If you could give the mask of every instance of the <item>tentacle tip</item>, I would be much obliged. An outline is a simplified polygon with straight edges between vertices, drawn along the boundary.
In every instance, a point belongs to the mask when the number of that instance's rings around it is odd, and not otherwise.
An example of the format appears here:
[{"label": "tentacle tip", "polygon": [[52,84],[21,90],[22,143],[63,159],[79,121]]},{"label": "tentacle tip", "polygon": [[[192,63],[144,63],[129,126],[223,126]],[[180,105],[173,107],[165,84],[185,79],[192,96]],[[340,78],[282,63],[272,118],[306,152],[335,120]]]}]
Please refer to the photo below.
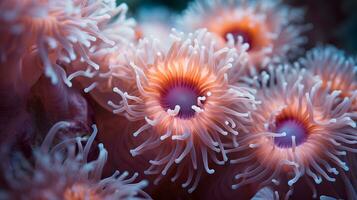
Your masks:
[{"label": "tentacle tip", "polygon": [[188,193],[191,194],[195,189],[192,188],[188,190]]},{"label": "tentacle tip", "polygon": [[185,188],[189,185],[185,183],[181,184],[182,189],[183,188]]},{"label": "tentacle tip", "polygon": [[140,183],[142,187],[147,187],[149,185],[149,181],[145,180],[142,180]]},{"label": "tentacle tip", "polygon": [[130,153],[132,157],[134,157],[139,154],[134,150],[130,150]]}]

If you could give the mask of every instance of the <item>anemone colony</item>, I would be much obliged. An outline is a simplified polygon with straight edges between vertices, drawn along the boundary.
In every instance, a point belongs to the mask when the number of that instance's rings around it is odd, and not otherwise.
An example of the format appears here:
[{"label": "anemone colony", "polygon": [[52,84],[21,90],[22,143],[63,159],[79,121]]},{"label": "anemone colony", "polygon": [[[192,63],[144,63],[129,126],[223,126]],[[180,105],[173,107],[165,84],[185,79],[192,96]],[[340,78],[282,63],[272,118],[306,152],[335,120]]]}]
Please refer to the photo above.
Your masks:
[{"label": "anemone colony", "polygon": [[[0,152],[1,158],[0,199],[151,199],[156,189],[168,184],[185,188],[184,193],[225,193],[237,194],[234,199],[301,199],[301,193],[309,193],[308,198],[332,199],[336,198],[357,199],[356,167],[357,141],[357,67],[355,58],[330,45],[316,47],[302,55],[307,38],[304,34],[313,27],[304,21],[304,10],[291,7],[277,0],[195,0],[183,14],[172,17],[161,9],[141,11],[138,22],[126,16],[128,9],[126,4],[117,5],[114,0],[1,0],[0,5],[0,63],[1,125],[2,135]],[[202,189],[215,180],[230,189],[219,191]],[[248,189],[251,195],[238,195]],[[134,181],[139,177],[150,180]],[[91,135],[82,134],[91,131]],[[98,143],[98,149],[92,147]],[[217,197],[208,195],[208,199]]]}]

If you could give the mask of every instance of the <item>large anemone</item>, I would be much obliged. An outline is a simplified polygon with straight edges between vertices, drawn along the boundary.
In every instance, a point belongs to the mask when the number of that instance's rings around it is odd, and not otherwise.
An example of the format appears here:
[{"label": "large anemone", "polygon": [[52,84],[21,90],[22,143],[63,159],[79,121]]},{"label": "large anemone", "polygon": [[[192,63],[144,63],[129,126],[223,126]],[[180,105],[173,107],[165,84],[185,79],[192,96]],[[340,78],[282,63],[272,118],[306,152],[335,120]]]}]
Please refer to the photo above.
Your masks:
[{"label": "large anemone", "polygon": [[135,87],[125,91],[118,87],[114,87],[113,91],[123,99],[117,103],[111,101],[107,103],[114,108],[113,112],[124,116],[140,125],[137,131],[132,134],[136,136],[142,135],[147,137],[146,141],[136,148],[130,151],[133,156],[141,154],[151,149],[157,150],[157,157],[150,161],[152,165],[145,173],[150,174],[161,174],[157,180],[159,180],[173,168],[174,163],[178,164],[179,168],[172,179],[174,181],[184,173],[188,176],[187,181],[181,186],[186,187],[193,183],[188,192],[192,192],[196,187],[201,175],[205,171],[210,174],[214,173],[214,169],[209,169],[209,161],[222,165],[227,161],[226,149],[231,148],[236,144],[229,139],[228,135],[238,135],[237,129],[249,120],[249,113],[256,103],[251,89],[238,85],[230,85],[227,76],[233,65],[238,65],[240,56],[234,49],[224,48],[220,49],[216,47],[211,35],[204,30],[199,30],[192,34],[172,33],[174,41],[168,51],[161,50],[154,40],[145,39],[138,45],[135,52],[125,67],[132,70]]}]

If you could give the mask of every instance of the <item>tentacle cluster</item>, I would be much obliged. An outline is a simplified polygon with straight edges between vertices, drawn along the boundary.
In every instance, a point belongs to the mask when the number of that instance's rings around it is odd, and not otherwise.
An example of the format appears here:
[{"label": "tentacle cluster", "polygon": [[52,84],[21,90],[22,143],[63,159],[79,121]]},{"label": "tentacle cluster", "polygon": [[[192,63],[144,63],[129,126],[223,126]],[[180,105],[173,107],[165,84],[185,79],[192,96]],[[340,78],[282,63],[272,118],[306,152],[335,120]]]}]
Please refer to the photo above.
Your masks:
[{"label": "tentacle cluster", "polygon": [[216,39],[221,43],[230,47],[244,48],[248,50],[249,60],[249,70],[255,71],[257,69],[265,68],[269,63],[286,61],[289,57],[293,56],[301,50],[302,45],[307,40],[301,35],[310,27],[302,24],[302,17],[304,14],[303,10],[290,7],[276,0],[260,0],[256,1],[236,0],[200,0],[194,2],[187,10],[183,17],[178,20],[180,25],[184,29],[192,30],[205,27],[216,35]]},{"label": "tentacle cluster", "polygon": [[112,87],[119,87],[126,90],[130,90],[134,87],[132,83],[136,82],[135,81],[135,76],[133,72],[130,68],[125,67],[131,58],[135,56],[136,47],[137,45],[133,43],[124,43],[119,46],[116,46],[112,48],[108,48],[100,49],[92,54],[91,55],[92,60],[96,61],[101,64],[101,68],[98,70],[94,70],[89,66],[84,66],[84,70],[76,70],[72,73],[67,76],[67,78],[63,72],[63,79],[67,86],[72,87],[73,85],[73,81],[79,81],[84,87],[84,92],[89,94],[103,107],[112,112],[112,107],[109,107],[107,103],[110,99],[116,99],[112,92]]},{"label": "tentacle cluster", "polygon": [[[238,140],[241,145],[231,152],[241,152],[240,158],[231,161],[231,163],[250,163],[249,166],[244,167],[243,171],[238,173],[235,177],[238,183],[231,187],[235,189],[250,183],[259,183],[263,186],[273,183],[280,184],[280,178],[282,174],[286,175],[291,178],[287,183],[291,187],[303,176],[311,178],[316,184],[320,184],[324,179],[331,182],[335,181],[335,176],[349,170],[349,164],[345,162],[346,154],[357,152],[357,140],[356,123],[352,118],[354,114],[350,112],[351,100],[346,96],[342,101],[338,101],[341,91],[334,90],[331,92],[323,88],[323,81],[317,77],[312,76],[306,69],[301,69],[297,66],[281,65],[277,67],[270,67],[268,72],[264,72],[255,79],[255,85],[258,89],[257,98],[263,102],[252,115],[254,124],[249,128],[249,134],[243,135]],[[314,193],[315,199],[317,194],[314,184],[307,178],[308,184]],[[305,140],[298,143],[301,138],[301,130]],[[281,129],[278,125],[283,123],[285,128]]]},{"label": "tentacle cluster", "polygon": [[347,97],[352,100],[352,106],[354,111],[357,111],[357,64],[355,59],[347,55],[344,51],[340,50],[335,47],[331,46],[327,46],[325,47],[317,47],[307,52],[306,56],[300,59],[299,58],[299,63],[304,67],[311,71],[315,75],[319,76],[323,83],[323,87],[330,91],[337,90],[341,91],[341,98]]},{"label": "tentacle cluster", "polygon": [[103,34],[116,43],[113,46],[103,42],[98,42],[91,46],[88,58],[94,62],[100,64],[100,68],[96,69],[81,60],[77,60],[66,66],[66,71],[62,70],[61,77],[68,87],[73,87],[73,81],[79,81],[84,89],[83,89],[85,93],[90,93],[99,104],[108,109],[107,102],[112,92],[113,85],[128,85],[126,79],[134,79],[120,66],[125,63],[127,59],[134,51],[136,43],[136,40],[134,28],[136,24],[135,20],[131,18],[126,18],[126,13],[128,8],[126,4],[122,4],[116,7],[114,3],[112,10],[119,10],[115,20],[102,25],[103,27]]},{"label": "tentacle cluster", "polygon": [[[131,151],[132,156],[141,154],[150,149],[156,149],[158,157],[149,162],[153,165],[145,172],[149,174],[160,174],[165,175],[171,168],[174,163],[181,164],[173,180],[177,179],[182,173],[183,169],[188,171],[188,180],[182,185],[186,187],[193,181],[190,193],[194,190],[198,183],[199,177],[203,170],[210,174],[214,173],[214,170],[209,168],[208,163],[212,161],[221,165],[227,161],[226,148],[234,146],[233,141],[226,141],[228,135],[238,135],[236,128],[249,121],[249,113],[256,103],[252,90],[246,87],[230,85],[227,79],[227,74],[238,56],[235,50],[227,48],[217,49],[214,42],[207,43],[212,36],[204,30],[199,30],[192,34],[173,33],[174,41],[168,52],[162,51],[159,46],[155,44],[155,40],[143,40],[137,49],[135,54],[126,67],[131,69],[134,74],[136,87],[129,91],[124,91],[117,86],[112,90],[123,99],[117,104],[109,100],[108,104],[114,108],[113,112],[124,115],[130,120],[143,124],[133,135],[145,134],[149,137],[144,143]],[[194,172],[198,172],[195,180],[193,180]],[[222,160],[218,158],[217,154],[221,154]]]},{"label": "tentacle cluster", "polygon": [[33,56],[39,57],[45,73],[51,80],[54,84],[58,82],[59,78],[54,69],[57,62],[69,63],[73,61],[78,60],[85,62],[95,69],[99,69],[99,65],[91,60],[88,55],[92,46],[100,41],[113,46],[115,43],[114,39],[119,39],[114,36],[118,32],[127,32],[126,28],[117,30],[106,31],[104,28],[114,16],[119,15],[119,19],[124,17],[119,14],[126,11],[126,5],[115,7],[115,1],[101,0],[97,2],[90,1],[68,0],[61,1],[51,0],[38,1],[30,0],[14,0],[5,0],[0,3],[1,14],[0,19],[3,28],[0,29],[2,35],[0,45],[0,50],[1,62],[6,63],[8,60],[15,59],[8,56],[16,57],[16,61],[24,55],[33,53]]},{"label": "tentacle cluster", "polygon": [[6,168],[4,174],[8,182],[9,190],[1,193],[1,196],[7,199],[63,199],[67,200],[78,199],[151,199],[142,189],[147,185],[146,181],[134,182],[138,175],[136,172],[132,177],[128,177],[128,171],[120,174],[117,170],[112,176],[101,179],[103,168],[107,159],[107,152],[101,143],[98,145],[99,151],[98,159],[92,161],[88,161],[88,155],[93,142],[97,133],[97,129],[95,125],[92,126],[94,132],[88,137],[67,137],[56,144],[52,144],[57,134],[64,128],[71,126],[69,122],[62,121],[55,124],[51,129],[40,147],[34,150],[34,164],[19,156],[10,162],[11,168]]}]

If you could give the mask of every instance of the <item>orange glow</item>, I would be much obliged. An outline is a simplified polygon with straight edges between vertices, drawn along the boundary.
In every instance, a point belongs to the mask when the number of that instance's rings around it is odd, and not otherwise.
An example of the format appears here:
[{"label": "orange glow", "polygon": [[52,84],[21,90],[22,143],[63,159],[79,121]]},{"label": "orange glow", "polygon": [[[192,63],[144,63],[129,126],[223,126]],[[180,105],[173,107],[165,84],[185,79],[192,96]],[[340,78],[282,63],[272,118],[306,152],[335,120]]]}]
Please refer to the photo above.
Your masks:
[{"label": "orange glow", "polygon": [[[337,75],[337,76],[331,79],[330,76],[330,74],[326,74],[322,75],[323,85],[324,88],[328,88],[329,87],[331,91],[338,90],[342,91],[341,92],[341,97],[346,98],[344,97],[349,97],[351,96],[350,92],[353,91],[357,90],[357,84],[353,83],[349,82],[351,81],[346,81],[345,77],[341,76],[344,74],[342,73],[338,74]],[[357,101],[355,100],[352,101],[357,104]]]},{"label": "orange glow", "polygon": [[135,27],[134,32],[135,30],[135,40],[139,41],[139,40],[143,38],[144,34],[142,28],[140,26],[136,26],[138,27]]},{"label": "orange glow", "polygon": [[251,42],[250,47],[250,51],[260,50],[265,47],[269,45],[271,42],[269,38],[267,38],[265,33],[269,31],[266,25],[260,21],[256,20],[252,16],[246,15],[240,18],[232,18],[232,15],[229,13],[222,13],[220,20],[214,20],[210,22],[207,26],[208,30],[220,36],[225,40],[228,33],[238,32],[245,33],[249,37]]},{"label": "orange glow", "polygon": [[[227,88],[222,77],[220,78],[215,75],[208,67],[201,66],[197,67],[193,65],[189,66],[184,59],[181,60],[172,60],[166,63],[158,63],[158,65],[149,69],[147,75],[148,83],[144,89],[148,94],[145,101],[148,115],[150,119],[161,119],[160,123],[155,127],[160,134],[168,130],[173,130],[173,135],[182,134],[188,131],[195,133],[199,130],[205,130],[205,127],[210,127],[211,120],[219,113],[215,113],[214,105],[223,101],[215,97],[207,97],[208,92],[219,94]],[[196,113],[194,117],[188,119],[184,119],[177,117],[168,115],[166,110],[161,105],[161,94],[173,84],[176,83],[180,83],[185,82],[190,84],[197,89],[199,95],[207,98],[203,106],[205,110],[205,114]],[[169,127],[175,127],[173,129]]]},{"label": "orange glow", "polygon": [[288,119],[292,119],[301,123],[304,127],[307,132],[308,136],[309,135],[314,132],[314,130],[318,127],[314,124],[312,124],[309,118],[309,115],[306,113],[299,111],[297,106],[296,105],[292,105],[287,108],[283,109],[281,113],[275,118],[276,124],[280,122]]},{"label": "orange glow", "polygon": [[64,195],[64,200],[99,200],[101,199],[99,195],[97,195],[95,191],[93,191],[89,188],[84,185],[76,184],[73,185],[65,190]]},{"label": "orange glow", "polygon": [[[164,62],[160,64],[156,67],[154,67],[149,70],[148,78],[152,84],[149,84],[148,91],[161,93],[166,86],[171,85],[176,82],[182,82],[184,81],[193,84],[193,86],[197,87],[198,91],[202,94],[206,92],[215,83],[211,80],[216,80],[217,78],[213,74],[208,68],[198,67],[185,67],[185,64],[183,60],[179,61],[173,61],[167,64],[167,67]],[[151,87],[152,85],[156,87]]]},{"label": "orange glow", "polygon": [[[244,12],[237,14],[237,11],[233,10],[225,10],[217,13],[215,16],[206,20],[207,22],[201,26],[205,27],[216,36],[219,45],[223,47],[227,45],[229,46],[234,45],[237,49],[241,44],[237,39],[238,34],[243,38],[243,42],[249,44],[248,54],[249,56],[249,63],[253,66],[259,67],[262,64],[266,55],[266,49],[269,49],[275,46],[273,38],[270,38],[270,33],[274,32],[274,28],[272,24],[267,24],[266,21],[261,19],[260,16],[255,13],[248,12]],[[234,40],[232,41],[227,40],[227,36],[229,33],[232,34]]]},{"label": "orange glow", "polygon": [[355,69],[356,67],[356,63],[355,59],[347,54],[343,51],[338,49],[333,46],[328,46],[324,47],[317,47],[311,50],[306,54],[305,58],[302,58],[300,62],[316,76],[321,80],[322,85],[321,85],[325,92],[330,93],[334,91],[339,91],[339,100],[335,103],[339,103],[343,101],[343,99],[348,98],[352,103],[352,110],[356,110],[357,106],[357,100],[356,96],[357,86],[356,76],[357,76]]},{"label": "orange glow", "polygon": [[357,83],[354,79],[353,81],[353,75],[351,79],[351,74],[350,74],[346,72],[342,72],[334,73],[327,70],[327,71],[322,70],[322,71],[316,73],[319,75],[323,82],[322,81],[322,86],[324,89],[328,89],[330,92],[333,91],[337,90],[341,91],[340,95],[341,99],[346,98],[350,98],[352,102],[352,109],[356,110],[357,108],[357,99],[351,99],[353,96],[352,92],[357,91]]}]

